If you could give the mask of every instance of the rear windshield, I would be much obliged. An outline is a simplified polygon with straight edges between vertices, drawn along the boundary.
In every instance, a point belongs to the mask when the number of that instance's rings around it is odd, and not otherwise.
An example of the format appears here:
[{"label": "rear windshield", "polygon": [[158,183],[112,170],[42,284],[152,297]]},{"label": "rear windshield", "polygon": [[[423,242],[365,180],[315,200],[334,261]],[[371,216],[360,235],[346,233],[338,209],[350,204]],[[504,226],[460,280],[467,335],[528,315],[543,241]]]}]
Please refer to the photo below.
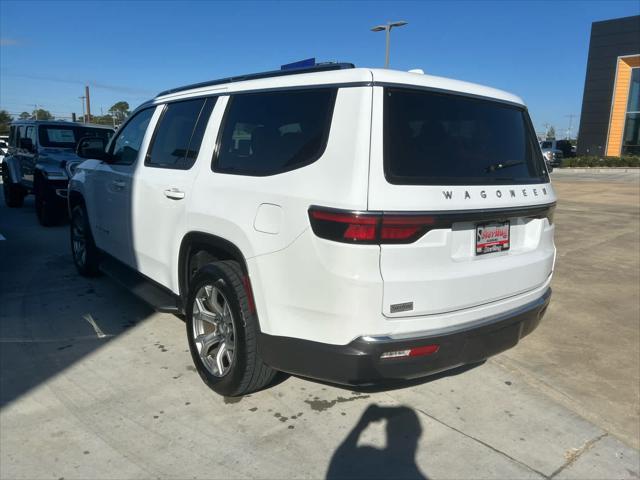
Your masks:
[{"label": "rear windshield", "polygon": [[386,88],[384,103],[384,155],[385,177],[392,184],[444,185],[472,185],[546,183],[548,179],[538,144],[526,112],[523,108],[497,102],[456,95],[406,89]]},{"label": "rear windshield", "polygon": [[89,136],[92,137],[100,137],[108,141],[113,134],[112,130],[104,128],[98,128],[84,127],[71,125],[67,126],[47,125],[41,125],[39,129],[39,137],[40,145],[44,147],[75,148],[77,143],[81,138]]}]

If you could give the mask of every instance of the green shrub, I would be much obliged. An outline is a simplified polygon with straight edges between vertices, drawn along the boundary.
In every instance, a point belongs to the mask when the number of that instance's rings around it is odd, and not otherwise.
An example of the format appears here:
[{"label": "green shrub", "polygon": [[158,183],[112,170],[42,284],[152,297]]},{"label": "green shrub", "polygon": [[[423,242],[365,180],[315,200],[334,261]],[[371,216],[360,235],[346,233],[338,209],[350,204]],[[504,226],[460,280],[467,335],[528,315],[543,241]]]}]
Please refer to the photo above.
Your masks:
[{"label": "green shrub", "polygon": [[640,156],[610,157],[581,156],[582,157],[565,158],[562,162],[562,167],[576,167],[580,168],[589,167],[640,167]]}]

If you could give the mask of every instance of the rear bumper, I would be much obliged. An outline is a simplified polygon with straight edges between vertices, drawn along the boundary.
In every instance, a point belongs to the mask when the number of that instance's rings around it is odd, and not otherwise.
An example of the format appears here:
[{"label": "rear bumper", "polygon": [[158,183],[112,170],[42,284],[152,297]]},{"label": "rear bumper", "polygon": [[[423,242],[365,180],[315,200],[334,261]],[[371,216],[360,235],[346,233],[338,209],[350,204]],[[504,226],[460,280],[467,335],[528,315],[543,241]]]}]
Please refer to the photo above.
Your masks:
[{"label": "rear bumper", "polygon": [[[360,337],[346,345],[334,345],[287,337],[260,334],[258,341],[259,352],[264,362],[277,370],[346,385],[368,385],[390,380],[412,379],[437,373],[463,365],[475,363],[513,347],[537,327],[550,301],[552,289],[548,289],[540,298],[520,308],[457,328],[407,336],[392,336]],[[380,359],[384,352],[403,350],[432,344],[439,344],[439,351],[429,356]]]}]

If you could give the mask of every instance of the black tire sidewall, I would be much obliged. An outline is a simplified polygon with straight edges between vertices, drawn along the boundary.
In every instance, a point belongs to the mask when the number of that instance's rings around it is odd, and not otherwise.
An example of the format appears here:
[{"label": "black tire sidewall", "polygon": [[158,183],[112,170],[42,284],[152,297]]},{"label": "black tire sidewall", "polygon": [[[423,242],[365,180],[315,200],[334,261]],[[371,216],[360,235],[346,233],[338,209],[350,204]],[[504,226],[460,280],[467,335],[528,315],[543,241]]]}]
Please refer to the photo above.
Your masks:
[{"label": "black tire sidewall", "polygon": [[[83,205],[76,205],[72,210],[70,217],[69,228],[69,234],[72,257],[74,263],[79,273],[83,276],[87,276],[88,277],[97,275],[98,271],[99,252],[93,241],[88,221],[86,210]],[[73,234],[73,230],[76,216],[81,216],[85,238],[85,263],[82,265],[77,262],[74,251]]]},{"label": "black tire sidewall", "polygon": [[5,163],[3,166],[2,179],[3,177],[3,190],[4,198],[6,206],[10,208],[14,208],[21,207],[24,201],[24,195],[21,190],[20,186],[12,182],[8,173],[8,168]]},{"label": "black tire sidewall", "polygon": [[39,221],[43,226],[52,226],[58,223],[60,216],[52,199],[48,198],[47,186],[43,179],[38,175],[35,181],[34,187],[35,203],[36,214],[37,214]]},{"label": "black tire sidewall", "polygon": [[[233,281],[224,270],[218,267],[214,263],[203,267],[196,275],[191,283],[186,309],[186,325],[189,347],[194,364],[202,380],[212,389],[221,395],[230,396],[235,395],[242,382],[247,365],[246,344],[246,323],[249,312],[245,311],[238,295],[244,292],[237,292],[233,285]],[[194,341],[193,330],[193,304],[197,293],[205,284],[211,284],[222,291],[228,302],[233,318],[235,329],[235,349],[233,363],[229,372],[223,377],[217,377],[211,374],[202,363]]]}]

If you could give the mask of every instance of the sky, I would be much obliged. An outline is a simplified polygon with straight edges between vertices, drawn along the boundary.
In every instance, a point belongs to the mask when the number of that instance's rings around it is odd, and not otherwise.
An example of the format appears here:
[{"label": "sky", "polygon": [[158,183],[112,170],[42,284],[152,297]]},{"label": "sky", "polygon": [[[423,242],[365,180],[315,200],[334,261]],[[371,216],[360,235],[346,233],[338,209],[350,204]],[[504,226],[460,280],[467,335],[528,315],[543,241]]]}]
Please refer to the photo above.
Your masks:
[{"label": "sky", "polygon": [[[34,104],[62,117],[82,112],[80,96],[84,94],[84,84],[90,85],[92,114],[99,114],[118,101],[125,100],[133,108],[164,89],[225,76],[277,69],[283,64],[314,56],[319,61],[347,61],[366,68],[384,66],[385,32],[372,33],[369,28],[387,21],[406,20],[408,25],[392,30],[390,67],[401,71],[420,67],[425,73],[470,81],[510,91],[525,99],[537,131],[547,123],[563,134],[569,126],[569,115],[580,115],[591,22],[640,14],[640,1],[409,1],[382,2],[298,1],[292,2],[134,1],[28,1],[0,0],[0,108],[14,114],[35,109]],[[579,119],[575,116],[572,129],[576,133]]]}]

